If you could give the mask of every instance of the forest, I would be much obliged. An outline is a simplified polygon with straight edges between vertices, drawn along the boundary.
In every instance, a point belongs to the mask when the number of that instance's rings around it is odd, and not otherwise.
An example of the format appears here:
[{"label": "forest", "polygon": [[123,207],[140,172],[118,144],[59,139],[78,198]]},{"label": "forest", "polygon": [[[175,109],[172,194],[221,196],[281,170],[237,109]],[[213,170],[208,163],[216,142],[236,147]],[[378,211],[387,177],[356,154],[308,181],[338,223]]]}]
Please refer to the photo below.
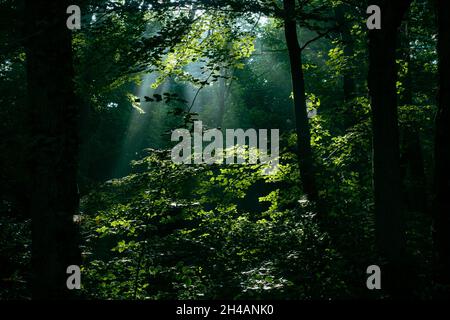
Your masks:
[{"label": "forest", "polygon": [[0,0],[0,300],[344,300],[450,300],[450,171],[450,0],[435,0]]}]

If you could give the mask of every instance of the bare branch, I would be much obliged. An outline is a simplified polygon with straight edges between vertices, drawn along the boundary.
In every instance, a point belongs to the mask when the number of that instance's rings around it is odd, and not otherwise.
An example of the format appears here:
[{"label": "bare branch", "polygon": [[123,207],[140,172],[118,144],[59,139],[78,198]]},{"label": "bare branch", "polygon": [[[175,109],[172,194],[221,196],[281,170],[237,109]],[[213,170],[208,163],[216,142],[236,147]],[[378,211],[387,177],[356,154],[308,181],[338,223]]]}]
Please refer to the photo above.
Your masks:
[{"label": "bare branch", "polygon": [[325,37],[332,32],[337,30],[339,27],[338,28],[337,26],[330,29],[323,33],[317,32],[318,34],[317,36],[307,41],[300,49],[300,51],[303,51],[307,46],[316,41],[324,37]]}]

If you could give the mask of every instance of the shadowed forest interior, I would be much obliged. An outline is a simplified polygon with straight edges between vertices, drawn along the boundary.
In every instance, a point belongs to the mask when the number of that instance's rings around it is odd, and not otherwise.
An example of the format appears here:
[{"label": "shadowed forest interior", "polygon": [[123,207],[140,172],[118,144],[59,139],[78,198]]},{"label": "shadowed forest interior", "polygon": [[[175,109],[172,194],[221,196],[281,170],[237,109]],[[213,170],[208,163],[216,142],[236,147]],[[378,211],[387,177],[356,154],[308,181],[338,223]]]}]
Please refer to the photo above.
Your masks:
[{"label": "shadowed forest interior", "polygon": [[[0,0],[0,299],[116,299],[120,300],[203,299],[450,299],[450,65],[450,0],[373,0],[80,0],[74,1]],[[177,163],[172,160],[174,147],[181,141],[172,138],[176,128],[192,131],[199,120],[204,134],[215,128],[225,136],[226,130],[279,130],[279,164],[271,174],[263,174],[264,163]],[[81,290],[67,290],[67,266],[81,266]],[[381,289],[369,289],[367,267],[375,265],[381,269]],[[381,9],[381,29],[370,27],[370,4]],[[80,8],[80,28],[71,29],[71,4]],[[191,162],[199,149],[192,146]]]}]

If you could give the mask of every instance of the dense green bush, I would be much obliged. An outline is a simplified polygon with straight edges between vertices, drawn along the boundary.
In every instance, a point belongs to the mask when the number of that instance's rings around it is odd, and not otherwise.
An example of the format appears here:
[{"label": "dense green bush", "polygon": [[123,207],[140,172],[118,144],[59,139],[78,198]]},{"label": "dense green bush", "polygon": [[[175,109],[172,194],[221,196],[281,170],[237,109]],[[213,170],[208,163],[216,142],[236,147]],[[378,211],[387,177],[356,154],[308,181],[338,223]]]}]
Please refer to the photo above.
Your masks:
[{"label": "dense green bush", "polygon": [[83,208],[86,262],[84,268],[86,294],[95,298],[158,299],[176,298],[183,299],[206,298],[296,298],[303,299],[341,297],[348,295],[346,283],[342,277],[342,263],[339,253],[330,245],[329,238],[317,224],[312,207],[305,201],[299,201],[298,188],[284,189],[278,186],[296,181],[292,174],[296,167],[289,163],[281,163],[279,174],[272,176],[262,176],[259,166],[211,166],[193,167],[173,164],[164,152],[152,150],[146,158],[134,163],[135,173],[121,179],[110,181],[84,199]]}]

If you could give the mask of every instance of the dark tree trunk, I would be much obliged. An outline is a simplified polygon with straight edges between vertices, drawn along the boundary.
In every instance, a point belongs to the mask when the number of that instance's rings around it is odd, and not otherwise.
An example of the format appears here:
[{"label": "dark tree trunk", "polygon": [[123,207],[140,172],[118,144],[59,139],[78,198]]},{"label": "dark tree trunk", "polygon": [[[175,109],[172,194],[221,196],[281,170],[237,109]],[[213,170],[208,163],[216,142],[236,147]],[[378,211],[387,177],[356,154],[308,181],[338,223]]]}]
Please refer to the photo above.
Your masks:
[{"label": "dark tree trunk", "polygon": [[439,82],[438,111],[436,119],[435,168],[435,188],[434,211],[434,221],[433,226],[435,246],[437,254],[435,279],[437,283],[442,284],[447,286],[446,297],[450,296],[449,290],[450,282],[450,203],[449,199],[450,191],[450,2],[447,0],[436,0],[437,7],[439,34],[438,45],[439,67]]},{"label": "dark tree trunk", "polygon": [[368,82],[372,111],[373,133],[373,175],[375,206],[376,243],[379,252],[386,261],[386,265],[382,266],[384,277],[385,289],[395,295],[403,291],[402,285],[404,284],[402,265],[404,254],[405,241],[404,236],[404,228],[402,219],[400,165],[400,156],[398,118],[396,85],[397,77],[396,54],[397,34],[402,18],[410,4],[409,0],[394,1],[382,0],[373,2],[382,9],[382,29],[369,31],[369,71]]},{"label": "dark tree trunk", "polygon": [[301,178],[304,193],[308,196],[308,199],[316,203],[318,199],[318,195],[315,178],[315,174],[312,150],[311,145],[311,139],[309,123],[307,112],[305,89],[305,83],[302,62],[302,54],[297,35],[297,28],[295,16],[295,0],[284,0],[285,20],[285,36],[289,54],[293,89],[296,126],[297,140],[298,158]]},{"label": "dark tree trunk", "polygon": [[75,101],[70,31],[66,28],[66,10],[70,3],[63,1],[27,0],[25,4],[28,37],[26,45],[27,63],[27,80],[29,99],[30,151],[31,187],[32,247],[33,299],[63,299],[72,296],[66,286],[66,270],[69,265],[79,265],[81,260],[77,242],[77,234],[73,219],[78,207],[78,194],[77,187],[78,115],[79,111]]}]

